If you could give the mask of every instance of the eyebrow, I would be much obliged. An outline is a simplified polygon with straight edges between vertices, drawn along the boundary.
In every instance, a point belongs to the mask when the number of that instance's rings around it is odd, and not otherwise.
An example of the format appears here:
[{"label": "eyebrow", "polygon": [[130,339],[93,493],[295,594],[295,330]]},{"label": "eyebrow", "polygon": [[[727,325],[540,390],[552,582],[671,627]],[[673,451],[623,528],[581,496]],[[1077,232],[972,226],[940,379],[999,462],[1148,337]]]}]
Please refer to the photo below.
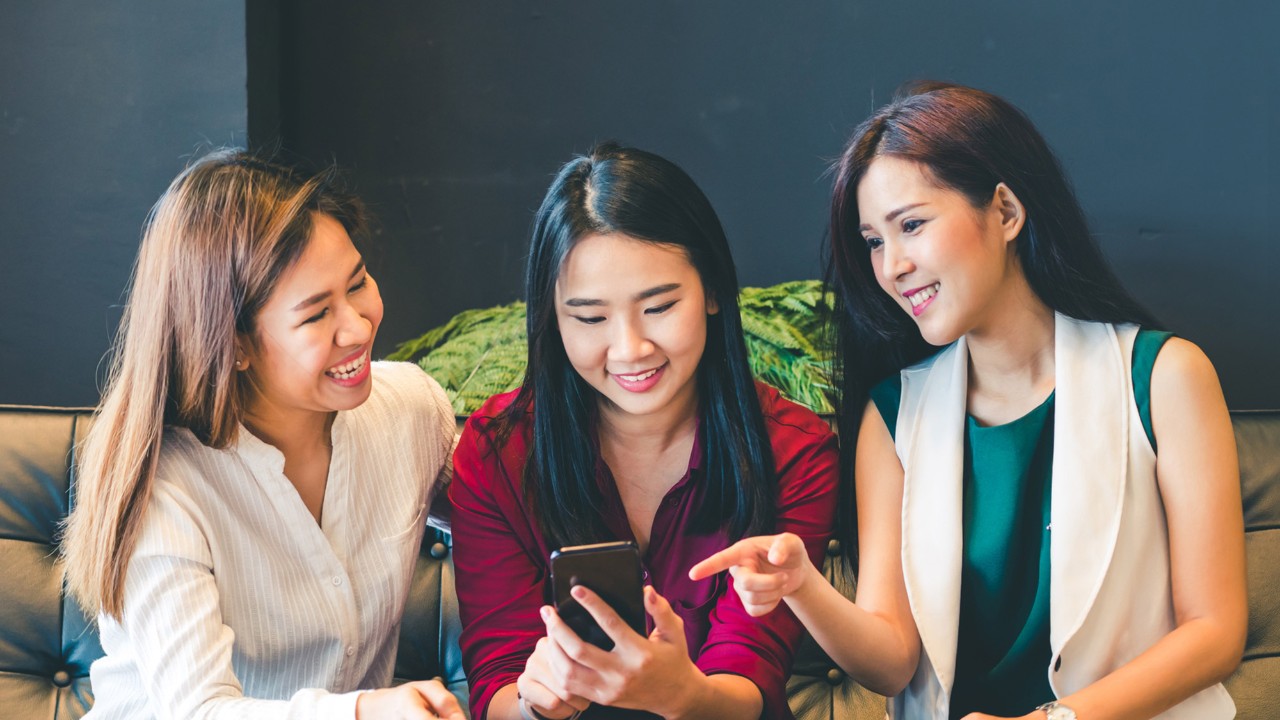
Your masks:
[{"label": "eyebrow", "polygon": [[[679,283],[669,283],[644,290],[632,296],[634,301],[641,301],[679,289],[682,285]],[[602,306],[606,304],[603,300],[598,299],[580,298],[569,298],[563,303],[569,307],[591,307]]]},{"label": "eyebrow", "polygon": [[[303,310],[320,302],[328,298],[332,295],[332,291],[326,291],[312,295],[305,299],[293,307],[290,311],[298,311]],[[348,281],[352,279],[362,271],[365,267],[364,259],[360,259],[349,276]]]},{"label": "eyebrow", "polygon": [[[885,216],[885,222],[891,222],[899,216],[906,212],[926,204],[923,202],[903,206],[892,211]],[[861,232],[873,229],[870,224],[864,223],[859,226],[859,232]]]}]

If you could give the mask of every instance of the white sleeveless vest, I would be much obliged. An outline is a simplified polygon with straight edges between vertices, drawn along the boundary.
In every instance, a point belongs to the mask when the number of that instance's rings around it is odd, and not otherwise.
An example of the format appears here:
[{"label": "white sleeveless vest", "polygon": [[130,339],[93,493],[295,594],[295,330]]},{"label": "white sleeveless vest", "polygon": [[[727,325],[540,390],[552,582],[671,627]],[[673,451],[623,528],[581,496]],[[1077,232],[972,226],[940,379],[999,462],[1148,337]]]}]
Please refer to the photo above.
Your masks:
[{"label": "white sleeveless vest", "polygon": [[[1131,359],[1137,327],[1085,322],[1058,315],[1055,319],[1055,410],[1052,465],[1050,639],[1053,655],[1046,672],[1057,698],[1078,691],[1139,655],[1176,627],[1171,590],[1168,530],[1155,474],[1155,455],[1141,423],[1132,388]],[[902,516],[902,563],[910,606],[923,643],[919,667],[907,688],[890,702],[890,716],[899,720],[946,719],[955,675],[962,558],[962,495],[968,359],[964,337],[934,357],[901,372],[902,394],[895,434],[896,450],[905,471]],[[1235,716],[1235,707],[1224,687],[1217,683],[1158,716],[1162,720],[1226,720]]]}]

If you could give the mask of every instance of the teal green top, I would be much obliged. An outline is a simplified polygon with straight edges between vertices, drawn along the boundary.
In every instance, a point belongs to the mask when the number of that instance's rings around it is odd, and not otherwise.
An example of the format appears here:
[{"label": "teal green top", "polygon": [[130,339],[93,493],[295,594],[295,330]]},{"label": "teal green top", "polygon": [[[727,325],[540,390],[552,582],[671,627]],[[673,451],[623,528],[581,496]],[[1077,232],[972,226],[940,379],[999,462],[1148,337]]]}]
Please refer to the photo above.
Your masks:
[{"label": "teal green top", "polygon": [[[1046,673],[1052,655],[1049,638],[1050,535],[1054,393],[1023,417],[1002,425],[985,427],[969,416],[966,421],[963,502],[963,565],[961,575],[961,601],[955,682],[950,703],[950,717],[954,719],[975,711],[1018,717],[1054,697]],[[1155,358],[1170,333],[1142,330],[1135,340],[1132,371],[1135,399],[1144,430],[1155,448],[1150,416],[1150,381]],[[870,395],[891,433],[895,433],[901,392],[901,378],[897,374],[874,387]]]}]

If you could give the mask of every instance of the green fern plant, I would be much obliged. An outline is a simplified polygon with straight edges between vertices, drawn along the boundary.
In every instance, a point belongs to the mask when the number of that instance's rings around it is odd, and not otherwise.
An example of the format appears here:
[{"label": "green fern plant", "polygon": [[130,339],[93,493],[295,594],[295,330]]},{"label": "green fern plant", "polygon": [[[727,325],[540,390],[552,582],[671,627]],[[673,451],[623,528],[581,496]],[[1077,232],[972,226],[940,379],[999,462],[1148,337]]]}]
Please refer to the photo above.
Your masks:
[{"label": "green fern plant", "polygon": [[[831,305],[819,282],[810,280],[789,282],[762,288],[744,288],[739,297],[745,339],[752,371],[757,378],[779,389],[785,396],[820,413],[832,413],[830,398],[832,389],[827,379],[832,355],[824,330]],[[416,362],[445,388],[456,414],[466,415],[474,411],[490,396],[513,389],[523,380],[527,355],[524,302],[461,312],[440,326],[398,346],[387,359]]]}]

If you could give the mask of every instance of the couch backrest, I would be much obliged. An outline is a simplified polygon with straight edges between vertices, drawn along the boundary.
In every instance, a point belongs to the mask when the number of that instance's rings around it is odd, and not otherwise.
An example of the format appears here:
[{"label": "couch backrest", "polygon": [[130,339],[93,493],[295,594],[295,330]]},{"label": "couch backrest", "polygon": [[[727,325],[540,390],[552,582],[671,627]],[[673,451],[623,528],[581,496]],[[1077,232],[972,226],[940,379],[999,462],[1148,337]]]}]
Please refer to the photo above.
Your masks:
[{"label": "couch backrest", "polygon": [[[62,574],[56,551],[57,530],[67,511],[75,449],[92,419],[87,409],[0,407],[0,717],[76,719],[84,714],[93,701],[88,679],[89,664],[102,655],[96,632],[62,590]],[[1243,720],[1275,718],[1275,692],[1280,686],[1280,411],[1233,413],[1240,456],[1249,579],[1250,625],[1244,662],[1227,684]],[[461,698],[467,694],[457,644],[459,628],[448,535],[430,530],[423,544],[402,629],[396,676],[401,679],[442,678]],[[859,720],[883,717],[883,699],[862,689],[841,672],[809,639],[799,652],[789,687],[792,707],[800,720]]]},{"label": "couch backrest", "polygon": [[1249,626],[1245,654],[1241,665],[1225,684],[1237,706],[1237,719],[1248,720],[1280,717],[1280,568],[1280,411],[1233,412],[1233,421],[1240,460],[1241,484],[1245,526],[1248,582]]}]

